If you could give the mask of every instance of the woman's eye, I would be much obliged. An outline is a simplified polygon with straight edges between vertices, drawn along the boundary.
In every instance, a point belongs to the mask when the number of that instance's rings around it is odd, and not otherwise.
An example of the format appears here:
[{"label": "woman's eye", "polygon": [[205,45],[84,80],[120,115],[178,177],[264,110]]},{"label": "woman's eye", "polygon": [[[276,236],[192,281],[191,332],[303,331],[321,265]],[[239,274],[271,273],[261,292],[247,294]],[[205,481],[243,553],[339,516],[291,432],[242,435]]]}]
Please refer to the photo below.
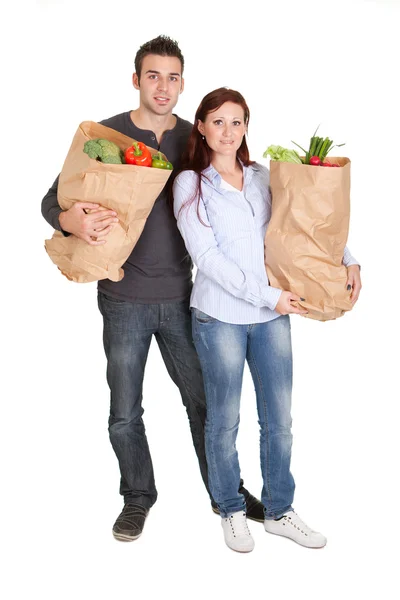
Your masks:
[{"label": "woman's eye", "polygon": [[234,125],[237,126],[238,126],[242,123],[239,121],[234,121]]},{"label": "woman's eye", "polygon": [[215,120],[214,123],[215,125],[219,125],[222,124],[222,120],[218,119],[219,120]]}]

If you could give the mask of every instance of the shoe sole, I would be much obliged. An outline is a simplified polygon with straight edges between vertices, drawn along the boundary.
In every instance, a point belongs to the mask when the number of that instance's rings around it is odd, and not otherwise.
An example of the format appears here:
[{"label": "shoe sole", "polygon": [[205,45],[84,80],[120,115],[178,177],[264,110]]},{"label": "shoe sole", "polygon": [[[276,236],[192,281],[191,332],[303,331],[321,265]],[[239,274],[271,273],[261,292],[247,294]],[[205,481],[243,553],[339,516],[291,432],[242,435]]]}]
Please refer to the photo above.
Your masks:
[{"label": "shoe sole", "polygon": [[243,553],[248,553],[253,551],[254,550],[254,546],[252,549],[246,550],[241,550],[233,548],[227,544],[226,544],[228,548],[235,552],[242,554]]},{"label": "shoe sole", "polygon": [[[246,515],[247,519],[260,523],[264,523],[264,519],[259,519],[252,517],[248,515]],[[212,511],[216,514],[220,516],[220,513],[218,509],[213,507],[212,506]]]},{"label": "shoe sole", "polygon": [[309,546],[302,544],[288,535],[272,532],[265,530],[267,534],[268,533],[272,535],[276,535],[280,537],[283,537],[292,541],[298,545],[310,549],[321,549],[325,547],[327,542],[326,543],[320,546]]},{"label": "shoe sole", "polygon": [[117,533],[113,531],[112,532],[114,537],[117,541],[128,542],[134,541],[134,540],[138,539],[141,535],[141,533],[135,536],[130,536],[122,534]]}]

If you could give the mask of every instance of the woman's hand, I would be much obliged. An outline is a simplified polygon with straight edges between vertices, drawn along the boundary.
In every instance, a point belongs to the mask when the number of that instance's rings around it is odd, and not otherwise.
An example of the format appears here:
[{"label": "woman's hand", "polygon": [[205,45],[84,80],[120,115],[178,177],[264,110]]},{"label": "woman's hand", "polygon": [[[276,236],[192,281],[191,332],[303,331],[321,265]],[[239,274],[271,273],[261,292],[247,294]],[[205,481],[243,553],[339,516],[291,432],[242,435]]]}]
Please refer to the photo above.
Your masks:
[{"label": "woman's hand", "polygon": [[360,265],[352,265],[347,267],[347,271],[348,275],[346,286],[348,291],[352,288],[352,292],[350,298],[352,304],[354,305],[358,299],[362,286],[361,282],[360,271]]},{"label": "woman's hand", "polygon": [[302,308],[298,308],[292,305],[291,302],[305,300],[296,294],[287,291],[283,291],[275,308],[275,311],[282,315],[293,314],[291,313],[300,314],[308,314],[308,311]]}]

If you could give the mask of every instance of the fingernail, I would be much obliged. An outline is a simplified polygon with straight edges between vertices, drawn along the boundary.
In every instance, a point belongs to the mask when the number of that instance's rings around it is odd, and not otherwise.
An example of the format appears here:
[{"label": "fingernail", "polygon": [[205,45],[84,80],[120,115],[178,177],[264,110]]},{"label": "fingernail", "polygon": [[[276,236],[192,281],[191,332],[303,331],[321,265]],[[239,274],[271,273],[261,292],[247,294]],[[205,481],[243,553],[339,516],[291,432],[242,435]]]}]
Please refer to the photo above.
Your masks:
[{"label": "fingernail", "polygon": [[305,301],[305,298],[300,298],[301,301]]},{"label": "fingernail", "polygon": [[351,290],[351,285],[349,284],[348,283],[347,288],[348,291]]}]

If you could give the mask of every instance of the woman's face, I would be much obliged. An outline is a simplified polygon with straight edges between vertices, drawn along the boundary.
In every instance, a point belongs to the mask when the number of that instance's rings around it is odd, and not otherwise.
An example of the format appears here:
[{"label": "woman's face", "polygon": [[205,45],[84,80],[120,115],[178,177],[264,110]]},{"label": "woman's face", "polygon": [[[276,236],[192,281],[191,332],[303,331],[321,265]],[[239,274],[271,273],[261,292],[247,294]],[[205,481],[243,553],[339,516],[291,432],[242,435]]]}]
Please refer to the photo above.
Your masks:
[{"label": "woman's face", "polygon": [[222,106],[214,111],[207,114],[204,122],[199,120],[198,124],[198,128],[201,134],[205,136],[208,146],[212,149],[213,153],[225,156],[235,155],[241,144],[246,131],[246,126],[244,120],[244,111],[241,105],[231,102],[225,102]]}]

